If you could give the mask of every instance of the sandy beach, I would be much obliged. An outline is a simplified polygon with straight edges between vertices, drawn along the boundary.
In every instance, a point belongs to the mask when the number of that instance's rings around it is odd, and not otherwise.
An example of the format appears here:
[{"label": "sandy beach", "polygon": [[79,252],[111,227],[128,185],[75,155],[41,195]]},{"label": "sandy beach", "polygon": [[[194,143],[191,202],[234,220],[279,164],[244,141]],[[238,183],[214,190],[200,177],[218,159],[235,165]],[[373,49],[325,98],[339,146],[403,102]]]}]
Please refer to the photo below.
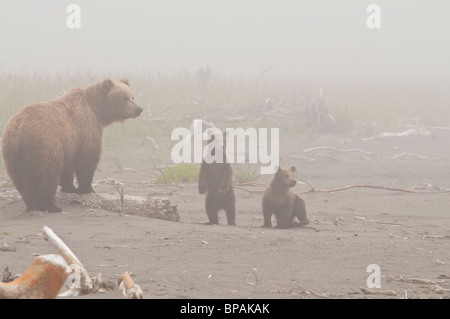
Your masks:
[{"label": "sandy beach", "polygon": [[[182,184],[183,188],[173,192],[175,186],[135,182],[154,180],[155,168],[143,149],[120,153],[120,159],[126,169],[119,173],[113,162],[114,154],[104,153],[94,179],[114,178],[125,182],[124,191],[131,195],[168,197],[172,205],[176,205],[180,218],[179,222],[129,215],[121,216],[116,212],[60,203],[64,213],[25,212],[25,206],[12,185],[4,185],[0,190],[0,245],[14,246],[14,251],[0,251],[0,269],[7,267],[14,273],[23,273],[37,254],[56,253],[55,248],[38,235],[44,225],[50,227],[76,254],[91,276],[102,273],[104,280],[116,281],[124,271],[131,272],[133,280],[142,287],[144,298],[157,299],[166,298],[261,299],[290,298],[449,298],[450,250],[449,180],[450,129],[432,128],[421,133],[404,136],[381,136],[368,139],[321,135],[312,141],[300,142],[294,138],[284,140],[281,150],[281,166],[296,165],[299,177],[319,191],[359,184],[414,190],[418,193],[361,187],[331,192],[311,192],[300,195],[306,202],[310,226],[283,230],[262,228],[263,220],[261,201],[263,188],[249,186],[236,190],[237,226],[227,226],[224,212],[219,215],[220,225],[205,225],[204,195],[198,194],[197,183]],[[360,288],[367,288],[367,267],[372,264],[380,266],[381,290],[395,291],[395,295],[372,295],[364,293]],[[87,298],[122,298],[115,292],[88,294]],[[94,188],[97,193],[116,193],[112,185],[99,184]],[[297,193],[308,191],[309,185],[298,184],[293,190]],[[266,185],[272,176],[262,174],[257,183]],[[8,179],[3,171],[0,184]]]}]

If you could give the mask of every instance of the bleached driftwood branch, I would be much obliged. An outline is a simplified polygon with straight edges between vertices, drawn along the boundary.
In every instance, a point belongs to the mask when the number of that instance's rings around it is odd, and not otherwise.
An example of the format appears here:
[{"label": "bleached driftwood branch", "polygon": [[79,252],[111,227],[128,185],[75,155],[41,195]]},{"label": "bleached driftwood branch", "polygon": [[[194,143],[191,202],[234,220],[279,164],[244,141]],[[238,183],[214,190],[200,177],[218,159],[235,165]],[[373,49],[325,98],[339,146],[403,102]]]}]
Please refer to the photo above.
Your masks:
[{"label": "bleached driftwood branch", "polygon": [[393,290],[387,290],[375,289],[371,289],[362,287],[360,288],[363,293],[367,295],[371,295],[386,296],[397,296],[397,292]]},{"label": "bleached driftwood branch", "polygon": [[177,206],[171,205],[169,199],[164,197],[152,197],[134,196],[123,194],[123,203],[117,194],[99,193],[94,193],[82,195],[57,192],[57,199],[69,204],[75,204],[88,207],[113,211],[130,215],[137,215],[146,217],[157,218],[170,221],[177,221],[181,220],[177,211]]},{"label": "bleached driftwood branch", "polygon": [[50,242],[58,251],[67,263],[69,265],[75,265],[79,267],[80,271],[80,287],[71,287],[71,290],[75,291],[75,293],[71,295],[85,294],[91,292],[93,288],[93,284],[91,278],[86,269],[76,256],[70,249],[51,229],[44,225],[42,232],[44,239]]},{"label": "bleached driftwood branch", "polygon": [[[392,187],[382,185],[364,184],[353,184],[341,187],[334,188],[328,189],[317,189],[311,184],[303,179],[299,179],[299,183],[300,182],[309,186],[309,189],[296,193],[300,195],[310,193],[327,193],[343,191],[356,188],[361,188],[378,189],[390,191],[394,191],[410,193],[423,194],[437,194],[450,193],[450,189],[445,189],[433,191],[424,191],[406,188]],[[260,184],[256,183],[252,183],[251,186],[257,186],[257,189],[250,189],[246,187],[237,185],[233,188],[239,189],[245,191],[249,193],[263,193],[267,186]]]},{"label": "bleached driftwood branch", "polygon": [[314,147],[304,150],[303,153],[306,153],[320,151],[332,151],[340,153],[349,152],[358,152],[364,154],[364,155],[375,156],[375,154],[371,152],[366,151],[359,149],[354,149],[340,150],[336,148],[332,147],[325,146],[322,146],[318,147]]}]

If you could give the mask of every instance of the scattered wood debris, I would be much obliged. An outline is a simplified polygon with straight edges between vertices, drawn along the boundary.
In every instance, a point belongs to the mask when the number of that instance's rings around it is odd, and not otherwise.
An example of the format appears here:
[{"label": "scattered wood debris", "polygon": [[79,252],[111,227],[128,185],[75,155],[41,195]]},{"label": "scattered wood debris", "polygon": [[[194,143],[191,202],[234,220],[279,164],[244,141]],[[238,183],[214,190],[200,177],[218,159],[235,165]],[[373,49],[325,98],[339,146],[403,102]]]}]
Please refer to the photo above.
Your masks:
[{"label": "scattered wood debris", "polygon": [[9,267],[4,268],[3,277],[1,281],[1,282],[6,283],[11,282],[19,278],[21,276],[19,275],[12,275],[12,272],[9,271]]},{"label": "scattered wood debris", "polygon": [[92,276],[93,288],[93,292],[97,292],[102,293],[109,291],[113,291],[117,289],[117,287],[115,283],[111,281],[103,281],[102,275],[100,272],[99,274],[93,277]]},{"label": "scattered wood debris", "polygon": [[416,278],[405,278],[401,277],[397,280],[404,282],[417,284],[430,285],[436,285],[443,282],[443,280],[437,281],[430,280],[426,279]]},{"label": "scattered wood debris", "polygon": [[420,285],[421,288],[426,290],[424,291],[414,291],[420,293],[434,293],[442,295],[442,294],[446,294],[450,293],[450,289],[443,287],[442,284],[445,283],[445,279],[450,278],[445,275],[440,275],[437,279],[439,280],[434,280],[419,278],[411,277],[413,278],[405,278],[402,276],[383,276],[389,280],[393,280],[407,283]]},{"label": "scattered wood debris", "polygon": [[[76,256],[62,240],[48,227],[44,226],[42,232],[43,238],[51,243],[56,248],[61,255],[45,255],[36,257],[33,262],[22,276],[17,275],[13,276],[8,267],[4,270],[2,282],[0,282],[0,299],[53,299],[57,297],[74,297],[89,293],[104,292],[119,289],[125,297],[129,298],[142,299],[142,289],[131,280],[130,274],[126,272],[120,276],[118,285],[110,281],[103,281],[101,273],[91,278],[86,269]],[[70,288],[61,294],[60,291],[65,284]]]},{"label": "scattered wood debris", "polygon": [[320,298],[329,298],[327,294],[325,293],[320,293],[316,292],[313,290],[308,290],[304,292],[309,295],[313,295]]},{"label": "scattered wood debris", "polygon": [[427,159],[428,157],[426,156],[414,153],[406,152],[405,152],[392,156],[392,159],[396,159],[407,156],[412,156],[417,157],[421,159]]},{"label": "scattered wood debris", "polygon": [[120,276],[118,283],[119,288],[119,292],[121,292],[124,297],[132,299],[142,299],[142,290],[139,285],[135,284],[133,280],[131,278],[130,273],[126,272]]},{"label": "scattered wood debris", "polygon": [[364,294],[369,295],[378,295],[393,296],[397,296],[397,292],[393,290],[386,290],[376,289],[372,289],[361,287],[360,289]]},{"label": "scattered wood debris", "polygon": [[0,251],[9,252],[15,252],[16,250],[14,246],[10,246],[6,244],[2,244],[4,245],[0,246]]}]

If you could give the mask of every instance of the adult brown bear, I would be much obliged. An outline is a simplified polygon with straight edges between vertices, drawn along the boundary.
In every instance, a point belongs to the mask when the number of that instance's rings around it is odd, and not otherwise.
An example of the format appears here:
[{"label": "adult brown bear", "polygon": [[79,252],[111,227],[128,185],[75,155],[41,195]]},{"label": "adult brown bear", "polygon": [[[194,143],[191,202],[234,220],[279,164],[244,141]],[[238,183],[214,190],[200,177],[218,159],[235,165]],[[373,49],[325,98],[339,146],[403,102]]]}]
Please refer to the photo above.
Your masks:
[{"label": "adult brown bear", "polygon": [[[2,138],[2,152],[7,172],[21,195],[27,207],[27,211],[38,211],[59,212],[63,210],[54,204],[54,199],[59,183],[62,192],[84,194],[93,192],[92,185],[93,176],[100,158],[102,143],[103,128],[113,122],[138,117],[143,109],[135,104],[133,95],[130,89],[128,80],[113,81],[108,78],[96,84],[85,88],[74,88],[65,95],[55,100],[33,104],[23,107],[21,111],[9,120],[4,130]],[[74,173],[77,179],[78,189],[73,185]]]},{"label": "adult brown bear", "polygon": [[[263,227],[272,227],[271,219],[272,215],[275,215],[277,223],[276,228],[287,228],[299,225],[301,226],[309,224],[304,201],[297,195],[292,192],[291,188],[296,185],[295,175],[296,169],[293,165],[290,169],[282,169],[281,167],[278,169],[264,193],[262,205],[263,209],[264,223]],[[301,224],[299,224],[293,221],[296,216]]]}]

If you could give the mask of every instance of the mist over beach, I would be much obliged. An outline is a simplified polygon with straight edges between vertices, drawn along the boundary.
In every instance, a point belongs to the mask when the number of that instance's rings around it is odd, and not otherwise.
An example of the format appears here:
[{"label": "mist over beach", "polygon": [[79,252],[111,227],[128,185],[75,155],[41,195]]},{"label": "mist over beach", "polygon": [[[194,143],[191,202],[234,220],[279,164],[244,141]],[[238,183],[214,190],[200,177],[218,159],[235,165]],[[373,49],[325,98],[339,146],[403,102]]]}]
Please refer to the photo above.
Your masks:
[{"label": "mist over beach", "polygon": [[20,0],[3,5],[0,15],[0,27],[2,31],[0,66],[2,71],[39,70],[78,70],[138,72],[144,70],[151,72],[169,72],[195,69],[207,66],[225,75],[242,76],[254,76],[273,64],[270,75],[297,77],[330,77],[342,80],[356,78],[360,79],[401,77],[406,80],[412,77],[448,77],[450,46],[447,40],[450,35],[450,22],[446,16],[450,6],[447,1],[435,0],[432,4],[425,1],[376,1],[381,9],[381,29],[369,29],[366,24],[369,14],[366,9],[373,2],[353,0],[341,2],[327,0],[311,1],[284,0],[280,1],[211,1],[203,0],[181,1],[103,1],[75,1],[81,7],[81,29],[69,29],[66,25],[66,9],[72,1],[28,1]]},{"label": "mist over beach", "polygon": [[[146,299],[199,299],[422,298],[449,298],[450,230],[449,200],[450,188],[450,2],[446,0],[315,0],[172,0],[162,1],[114,0],[17,0],[0,4],[0,141],[0,270],[5,269],[3,282],[14,280],[12,274],[23,273],[37,255],[54,254],[56,249],[37,235],[47,225],[69,246],[91,275],[99,273],[115,287],[120,273],[140,286]],[[123,298],[115,292],[91,293],[85,298]],[[193,308],[171,309],[178,314],[194,313],[206,308],[191,302]],[[4,287],[16,287],[0,282],[0,298]]]}]

